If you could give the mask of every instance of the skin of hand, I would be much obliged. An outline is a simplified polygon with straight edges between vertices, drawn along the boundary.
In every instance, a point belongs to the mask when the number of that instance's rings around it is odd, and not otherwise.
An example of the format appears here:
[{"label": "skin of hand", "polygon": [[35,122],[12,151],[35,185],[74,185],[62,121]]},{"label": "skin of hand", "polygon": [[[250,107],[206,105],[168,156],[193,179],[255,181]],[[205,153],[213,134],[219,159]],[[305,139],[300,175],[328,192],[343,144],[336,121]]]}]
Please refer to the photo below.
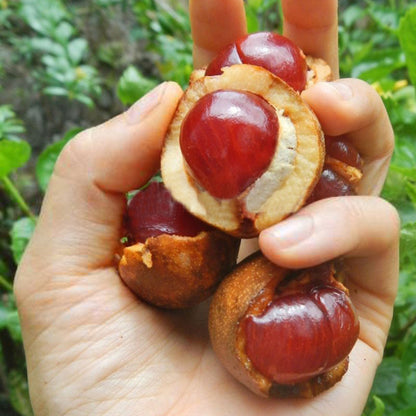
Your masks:
[{"label": "skin of hand", "polygon": [[[207,304],[203,304],[190,311],[161,311],[140,302],[122,283],[113,265],[114,253],[118,246],[126,192],[144,184],[158,168],[162,141],[183,90],[170,81],[162,84],[131,107],[128,111],[101,125],[82,132],[65,147],[57,163],[41,211],[35,232],[16,274],[15,291],[23,334],[32,404],[36,416],[131,415],[181,415],[220,416],[225,414],[299,416],[360,416],[382,355],[391,320],[398,279],[398,244],[399,222],[395,209],[377,196],[385,178],[393,146],[393,133],[381,100],[369,86],[357,80],[339,80],[328,84],[319,84],[302,95],[317,114],[327,135],[348,137],[365,158],[365,175],[359,196],[322,200],[304,208],[287,220],[262,232],[258,241],[264,254],[279,265],[296,268],[311,266],[336,257],[343,257],[349,275],[348,286],[360,317],[361,329],[360,337],[350,356],[350,369],[339,384],[312,400],[265,400],[252,394],[232,378],[218,362],[210,346],[207,331]],[[332,0],[282,0],[285,33],[307,52],[325,58],[337,73],[337,2]],[[239,0],[191,0],[190,7],[196,68],[205,65],[224,45],[246,32],[243,2]]]}]

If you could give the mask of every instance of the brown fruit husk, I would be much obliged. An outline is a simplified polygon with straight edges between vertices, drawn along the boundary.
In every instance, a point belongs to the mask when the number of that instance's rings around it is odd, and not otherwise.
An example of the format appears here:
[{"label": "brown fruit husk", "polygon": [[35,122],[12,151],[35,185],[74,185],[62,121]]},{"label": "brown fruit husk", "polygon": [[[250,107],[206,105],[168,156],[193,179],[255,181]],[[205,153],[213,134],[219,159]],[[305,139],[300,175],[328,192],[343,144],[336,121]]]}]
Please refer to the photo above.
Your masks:
[{"label": "brown fruit husk", "polygon": [[329,166],[332,170],[344,178],[352,185],[357,185],[361,181],[363,174],[362,170],[353,166],[347,164],[335,158],[331,157],[327,155],[325,161],[325,165]]},{"label": "brown fruit husk", "polygon": [[[311,398],[328,389],[341,380],[348,367],[348,356],[330,370],[306,381],[292,384],[278,384],[266,378],[254,368],[245,352],[245,344],[244,333],[240,324],[248,313],[262,313],[276,287],[280,284],[290,275],[292,271],[278,267],[265,258],[261,253],[257,252],[252,255],[239,264],[223,281],[218,288],[211,303],[209,317],[209,330],[213,348],[221,362],[232,375],[256,394],[266,397],[295,398]],[[333,270],[328,276],[332,283],[342,290],[348,293],[347,289],[339,282],[334,279]],[[296,284],[295,281],[288,284]],[[304,278],[309,279],[306,274]]]},{"label": "brown fruit husk", "polygon": [[331,69],[327,63],[323,59],[310,56],[306,56],[306,62],[308,67],[307,78],[306,89],[309,88],[318,82],[331,81],[334,79]]},{"label": "brown fruit husk", "polygon": [[[192,214],[206,222],[234,236],[246,238],[256,236],[262,230],[280,221],[302,207],[319,179],[324,161],[325,154],[323,133],[316,116],[296,92],[284,82],[263,68],[250,65],[234,65],[223,69],[222,75],[205,77],[194,76],[179,105],[166,138],[162,154],[161,171],[164,183],[174,198],[185,206]],[[267,171],[252,185],[234,199],[217,199],[199,187],[192,177],[181,152],[179,142],[182,121],[198,100],[208,93],[225,89],[247,91],[259,95],[275,108],[281,125],[290,125],[288,129],[279,128],[278,144],[274,158],[281,160],[277,166],[272,163]]]},{"label": "brown fruit husk", "polygon": [[212,294],[220,281],[232,268],[236,262],[240,241],[218,230],[201,232],[196,237],[187,237],[163,234],[159,236],[148,238],[145,243],[138,243],[124,248],[119,265],[119,274],[127,286],[141,299],[153,305],[164,308],[175,309],[191,307],[204,300]]}]

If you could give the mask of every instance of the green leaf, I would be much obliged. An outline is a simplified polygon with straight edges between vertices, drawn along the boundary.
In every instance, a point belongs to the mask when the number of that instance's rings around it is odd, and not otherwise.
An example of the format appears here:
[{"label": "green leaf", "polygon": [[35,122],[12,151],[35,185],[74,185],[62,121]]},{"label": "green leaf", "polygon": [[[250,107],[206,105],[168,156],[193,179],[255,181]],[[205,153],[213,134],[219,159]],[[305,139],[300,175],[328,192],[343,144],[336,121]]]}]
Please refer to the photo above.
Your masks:
[{"label": "green leaf", "polygon": [[81,63],[82,59],[88,48],[88,45],[86,40],[82,38],[77,38],[73,40],[68,44],[68,52],[69,58],[71,62],[73,65],[77,65]]},{"label": "green leaf", "polygon": [[246,12],[247,28],[248,33],[253,33],[259,31],[259,23],[258,18],[257,11],[259,7],[258,2],[257,0],[252,0],[254,1],[248,1],[245,8]]},{"label": "green leaf", "polygon": [[55,165],[57,159],[65,144],[83,129],[78,128],[74,128],[69,130],[62,139],[46,147],[44,151],[40,155],[37,161],[36,168],[36,175],[40,188],[45,192],[47,187]]},{"label": "green leaf", "polygon": [[0,259],[0,276],[9,276],[10,272],[9,273],[9,268],[5,261],[1,258]]},{"label": "green leaf", "polygon": [[9,105],[0,105],[0,139],[6,139],[14,141],[20,141],[20,138],[15,135],[15,133],[23,133],[25,130],[22,121],[16,117],[15,113]]},{"label": "green leaf", "polygon": [[63,21],[56,27],[55,32],[55,36],[56,40],[63,44],[63,45],[67,43],[75,31],[75,29],[72,25],[65,21]]},{"label": "green leaf", "polygon": [[394,357],[386,357],[382,362],[377,371],[373,387],[373,393],[378,396],[384,396],[396,394],[400,383],[402,378],[401,362],[398,358]]},{"label": "green leaf", "polygon": [[6,176],[18,168],[22,166],[29,160],[31,152],[31,147],[27,142],[23,141],[13,141],[4,139],[0,141],[0,178]]},{"label": "green leaf", "polygon": [[398,48],[390,48],[392,49],[383,48],[382,52],[380,51],[374,51],[366,56],[365,59],[356,64],[352,71],[352,77],[358,77],[365,80],[370,83],[375,82],[386,77],[393,72],[405,66],[405,60],[402,51]]},{"label": "green leaf", "polygon": [[123,73],[118,83],[117,88],[117,94],[119,98],[124,105],[131,105],[156,86],[157,82],[144,76],[140,71],[133,66],[129,66]]},{"label": "green leaf", "polygon": [[409,72],[409,76],[414,86],[416,86],[416,7],[412,7],[414,8],[409,9],[405,15],[401,20],[399,26],[398,34],[401,45],[406,57],[406,60]]},{"label": "green leaf", "polygon": [[68,95],[68,91],[65,88],[56,86],[50,86],[43,89],[43,93],[47,95],[60,96],[66,96]]},{"label": "green leaf", "polygon": [[28,46],[35,51],[56,55],[62,55],[66,52],[63,46],[54,41],[49,38],[39,37],[35,37],[28,40]]},{"label": "green leaf", "polygon": [[[408,376],[412,373],[416,376],[416,367],[414,367],[416,364],[416,326],[411,328],[408,335],[403,343],[404,350],[402,360],[402,372]],[[416,396],[414,394],[415,401],[416,405]]]},{"label": "green leaf", "polygon": [[412,406],[411,408],[407,408],[407,409],[400,410],[391,414],[390,416],[415,416],[416,414],[416,406]]},{"label": "green leaf", "polygon": [[14,222],[14,223],[10,232],[11,242],[11,247],[14,259],[17,265],[19,263],[29,241],[32,235],[36,225],[35,219],[24,217]]},{"label": "green leaf", "polygon": [[93,108],[95,104],[93,100],[93,99],[86,95],[82,94],[76,94],[73,98],[89,107],[89,108]]},{"label": "green leaf", "polygon": [[0,329],[7,329],[14,340],[18,342],[22,342],[22,337],[20,323],[17,310],[12,305],[8,305],[4,303],[0,303]]},{"label": "green leaf", "polygon": [[390,168],[393,171],[399,173],[407,178],[412,180],[416,180],[416,168],[414,167],[406,167],[394,165],[391,165]]},{"label": "green leaf", "polygon": [[399,15],[398,11],[393,9],[390,7],[382,7],[382,5],[377,3],[373,1],[368,9],[370,15],[379,26],[382,29],[388,31],[393,31],[397,29],[399,22]]},{"label": "green leaf", "polygon": [[343,23],[348,27],[350,27],[354,25],[358,20],[362,19],[365,15],[365,11],[361,6],[357,5],[352,5],[343,11],[340,17],[341,18]]},{"label": "green leaf", "polygon": [[404,264],[407,262],[409,264],[414,264],[416,261],[416,223],[408,223],[403,225],[401,230],[400,239],[400,245],[401,249],[400,251],[401,263]]},{"label": "green leaf", "polygon": [[416,185],[410,182],[406,182],[405,185],[406,192],[413,204],[416,206]]},{"label": "green leaf", "polygon": [[383,416],[384,414],[385,409],[385,405],[383,401],[379,397],[375,396],[373,396],[373,400],[375,408],[374,409],[370,414],[369,416]]},{"label": "green leaf", "polygon": [[33,416],[33,413],[30,402],[28,385],[26,375],[20,371],[16,370],[11,370],[8,374],[7,386],[9,391],[10,401],[12,404],[14,409],[22,416]]}]

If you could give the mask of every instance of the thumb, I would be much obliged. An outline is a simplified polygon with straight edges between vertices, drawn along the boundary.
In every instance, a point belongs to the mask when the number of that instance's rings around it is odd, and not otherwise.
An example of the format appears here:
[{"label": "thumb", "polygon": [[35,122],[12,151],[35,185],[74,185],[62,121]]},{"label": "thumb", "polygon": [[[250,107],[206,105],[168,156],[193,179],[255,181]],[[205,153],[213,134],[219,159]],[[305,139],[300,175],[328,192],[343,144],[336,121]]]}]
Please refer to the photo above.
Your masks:
[{"label": "thumb", "polygon": [[[182,92],[181,88],[173,82],[166,82],[157,87],[137,102],[126,112],[117,116],[103,124],[83,131],[64,148],[56,164],[42,207],[37,227],[21,263],[36,264],[38,270],[45,270],[55,264],[63,264],[66,270],[73,268],[79,271],[92,270],[96,268],[111,265],[119,239],[123,213],[125,208],[125,193],[142,185],[157,171],[164,137]],[[34,284],[41,285],[42,281],[31,282],[32,290]],[[23,278],[33,273],[18,273]]]}]

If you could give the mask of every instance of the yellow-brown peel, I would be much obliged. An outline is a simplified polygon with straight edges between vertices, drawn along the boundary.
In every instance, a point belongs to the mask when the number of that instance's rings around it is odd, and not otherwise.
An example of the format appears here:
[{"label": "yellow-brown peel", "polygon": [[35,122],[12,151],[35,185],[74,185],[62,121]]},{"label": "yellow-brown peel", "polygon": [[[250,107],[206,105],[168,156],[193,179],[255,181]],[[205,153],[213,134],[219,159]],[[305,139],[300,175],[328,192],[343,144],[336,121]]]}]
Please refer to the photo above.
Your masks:
[{"label": "yellow-brown peel", "polygon": [[232,268],[235,264],[239,247],[239,240],[215,230],[202,232],[194,237],[187,237],[163,234],[156,237],[148,238],[145,243],[138,243],[124,248],[119,265],[119,274],[127,286],[141,299],[155,306],[172,309],[186,308],[194,305],[202,301],[211,295],[220,281]]},{"label": "yellow-brown peel", "polygon": [[348,164],[337,159],[327,155],[325,159],[325,165],[326,165],[339,175],[346,179],[351,185],[357,185],[362,178],[363,174],[362,170]]},{"label": "yellow-brown peel", "polygon": [[334,79],[332,71],[328,64],[324,60],[320,58],[316,58],[308,55],[306,57],[306,61],[308,68],[307,77],[307,81],[305,89],[307,89],[319,82],[324,82],[331,81]]}]

